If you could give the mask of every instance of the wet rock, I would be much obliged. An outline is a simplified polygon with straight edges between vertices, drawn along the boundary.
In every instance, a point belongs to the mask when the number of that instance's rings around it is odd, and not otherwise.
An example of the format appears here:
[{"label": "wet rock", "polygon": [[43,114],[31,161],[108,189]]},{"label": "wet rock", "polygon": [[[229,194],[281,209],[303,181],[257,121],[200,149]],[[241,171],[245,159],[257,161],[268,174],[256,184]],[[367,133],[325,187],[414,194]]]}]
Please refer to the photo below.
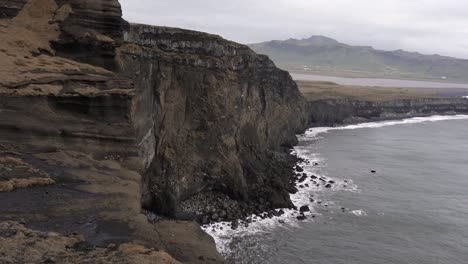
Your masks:
[{"label": "wet rock", "polygon": [[304,182],[307,178],[307,175],[304,176],[303,176],[299,179],[299,183],[300,183]]},{"label": "wet rock", "polygon": [[298,220],[302,221],[307,219],[307,217],[303,215],[300,215],[296,217]]},{"label": "wet rock", "polygon": [[300,208],[300,212],[309,212],[310,210],[309,206],[307,205],[302,206]]},{"label": "wet rock", "polygon": [[332,185],[331,184],[327,184],[326,183],[325,188],[332,188]]},{"label": "wet rock", "polygon": [[294,186],[288,186],[287,191],[292,194],[296,194],[298,191],[298,189]]},{"label": "wet rock", "polygon": [[335,184],[335,181],[331,180],[329,180],[328,183],[333,184]]},{"label": "wet rock", "polygon": [[272,212],[270,212],[272,211],[268,212],[267,216],[269,217],[267,218],[272,218],[274,216]]},{"label": "wet rock", "polygon": [[232,230],[236,230],[239,226],[239,221],[237,220],[235,220],[231,222],[231,228]]},{"label": "wet rock", "polygon": [[371,170],[371,173],[377,173],[377,171],[375,170]]},{"label": "wet rock", "polygon": [[296,171],[299,172],[303,172],[304,170],[301,166],[297,165],[296,166]]}]

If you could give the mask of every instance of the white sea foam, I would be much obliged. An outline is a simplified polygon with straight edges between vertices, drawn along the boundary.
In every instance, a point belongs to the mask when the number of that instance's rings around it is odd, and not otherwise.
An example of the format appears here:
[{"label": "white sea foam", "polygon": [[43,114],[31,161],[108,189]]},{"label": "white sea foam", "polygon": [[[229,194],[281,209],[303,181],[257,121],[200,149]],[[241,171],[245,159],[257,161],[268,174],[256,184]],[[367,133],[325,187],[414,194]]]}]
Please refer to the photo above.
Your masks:
[{"label": "white sea foam", "polygon": [[463,98],[468,99],[468,96],[463,96]]},{"label": "white sea foam", "polygon": [[[331,202],[322,201],[319,196],[321,191],[337,191],[341,190],[354,191],[358,190],[356,185],[350,180],[335,179],[324,175],[317,174],[323,164],[321,157],[316,153],[312,153],[309,146],[297,146],[292,153],[308,161],[299,164],[308,176],[306,180],[298,184],[298,192],[290,196],[291,200],[298,208],[305,205],[309,206],[310,212],[305,212],[306,220],[302,221],[296,219],[301,214],[297,210],[287,209],[283,209],[284,213],[283,215],[271,218],[262,219],[252,215],[253,222],[247,227],[240,224],[236,230],[231,230],[231,222],[224,222],[203,226],[202,228],[215,239],[218,251],[223,254],[228,255],[230,251],[230,243],[236,238],[240,238],[263,233],[271,233],[274,228],[298,228],[300,223],[314,222],[314,216],[319,216],[315,208],[327,204],[331,204]],[[331,180],[335,182],[329,190],[324,186]],[[312,174],[318,179],[312,179]]]},{"label": "white sea foam", "polygon": [[376,122],[363,123],[354,125],[343,126],[339,127],[317,127],[307,130],[305,134],[300,136],[300,139],[304,140],[312,138],[316,138],[320,134],[327,133],[328,131],[337,130],[350,130],[366,128],[379,128],[388,126],[401,125],[414,124],[428,122],[434,122],[450,120],[461,120],[468,119],[468,115],[457,115],[443,116],[435,115],[437,116],[423,117],[419,117],[411,118],[400,120],[396,120]]},{"label": "white sea foam", "polygon": [[352,215],[353,213],[354,215],[359,217],[360,216],[367,216],[367,213],[365,211],[361,210],[355,210],[351,211]]}]

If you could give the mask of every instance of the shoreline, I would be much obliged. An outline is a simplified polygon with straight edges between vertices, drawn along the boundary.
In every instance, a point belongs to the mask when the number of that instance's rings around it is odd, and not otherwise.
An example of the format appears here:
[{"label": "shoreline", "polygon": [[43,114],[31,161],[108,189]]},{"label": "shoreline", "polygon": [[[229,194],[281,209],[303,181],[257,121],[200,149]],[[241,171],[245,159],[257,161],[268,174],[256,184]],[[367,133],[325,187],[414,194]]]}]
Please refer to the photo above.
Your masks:
[{"label": "shoreline", "polygon": [[[291,194],[291,198],[296,208],[292,209],[279,208],[274,211],[285,211],[280,215],[275,215],[269,216],[267,211],[259,215],[253,215],[240,222],[239,226],[234,229],[231,228],[231,222],[219,222],[202,226],[203,231],[207,233],[215,239],[217,251],[225,257],[229,257],[230,252],[229,245],[232,240],[247,236],[258,234],[264,232],[270,232],[275,228],[300,228],[299,223],[314,222],[323,215],[316,209],[321,206],[328,207],[327,202],[320,199],[320,193],[323,191],[342,191],[359,192],[359,187],[355,185],[352,179],[339,179],[332,176],[324,175],[320,170],[324,162],[320,157],[320,153],[310,153],[299,144],[291,150],[291,154],[299,157],[300,161],[296,164],[295,172],[298,177],[294,179],[295,186],[298,190],[296,194]],[[468,120],[468,115],[454,114],[450,115],[411,116],[406,118],[396,118],[375,120],[367,122],[360,122],[344,124],[337,124],[334,126],[324,127],[316,126],[308,128],[303,134],[297,135],[300,143],[319,139],[319,135],[332,130],[377,128],[396,125],[415,124],[430,122],[437,122],[451,120]],[[361,216],[363,212],[351,211],[345,211],[343,208],[343,213],[351,213],[357,216]],[[313,142],[304,146],[307,146],[314,143]],[[331,183],[331,186],[326,186]]]}]

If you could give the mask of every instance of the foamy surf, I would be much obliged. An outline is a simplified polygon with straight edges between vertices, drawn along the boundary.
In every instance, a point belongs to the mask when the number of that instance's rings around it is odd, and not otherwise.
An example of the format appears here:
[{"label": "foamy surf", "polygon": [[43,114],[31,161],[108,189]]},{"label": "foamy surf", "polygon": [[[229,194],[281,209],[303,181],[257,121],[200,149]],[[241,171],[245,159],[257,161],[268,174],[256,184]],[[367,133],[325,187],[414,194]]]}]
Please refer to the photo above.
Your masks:
[{"label": "foamy surf", "polygon": [[350,212],[352,213],[352,214],[359,217],[362,216],[367,216],[367,213],[365,211],[361,210],[354,210]]},{"label": "foamy surf", "polygon": [[[229,255],[231,248],[230,244],[234,241],[257,234],[270,233],[276,228],[298,228],[300,223],[309,223],[315,221],[316,217],[320,216],[316,209],[319,206],[327,206],[333,202],[320,200],[320,193],[324,191],[338,191],[342,190],[351,191],[358,191],[357,186],[350,180],[338,179],[319,174],[320,169],[325,165],[319,154],[310,152],[310,143],[305,145],[297,147],[291,152],[306,161],[297,164],[305,171],[301,172],[307,174],[307,179],[297,184],[298,192],[290,195],[291,200],[296,207],[308,206],[310,211],[300,213],[300,210],[286,209],[281,210],[285,212],[280,216],[275,216],[263,219],[255,215],[251,216],[251,223],[247,226],[240,224],[236,230],[231,229],[231,222],[223,222],[202,226],[203,230],[209,234],[215,239],[218,251],[225,255]],[[298,221],[297,217],[303,215],[308,219]],[[334,182],[330,188],[324,187],[330,182]]]},{"label": "foamy surf", "polygon": [[330,131],[337,130],[350,130],[368,128],[378,128],[390,126],[400,125],[415,124],[427,122],[433,122],[453,120],[461,120],[468,119],[468,115],[454,115],[446,116],[434,115],[436,116],[424,117],[417,117],[400,120],[396,120],[376,122],[371,122],[352,125],[337,127],[317,127],[307,130],[305,134],[298,137],[303,140],[316,138],[320,134],[326,133]]}]

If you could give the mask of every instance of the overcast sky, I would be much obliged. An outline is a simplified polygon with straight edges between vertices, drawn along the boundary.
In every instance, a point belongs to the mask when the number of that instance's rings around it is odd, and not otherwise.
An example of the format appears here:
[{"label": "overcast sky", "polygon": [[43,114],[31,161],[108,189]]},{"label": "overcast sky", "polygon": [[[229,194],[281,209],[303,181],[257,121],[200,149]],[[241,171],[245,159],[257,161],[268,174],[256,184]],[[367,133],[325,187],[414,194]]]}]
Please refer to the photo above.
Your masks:
[{"label": "overcast sky", "polygon": [[334,38],[341,42],[354,45],[373,46],[380,49],[391,50],[399,49],[460,57],[468,59],[468,1],[464,0],[228,0],[120,0],[123,6],[124,18],[131,22],[186,28],[217,34],[231,40],[246,44],[276,39],[307,38],[313,35],[322,35]]}]

